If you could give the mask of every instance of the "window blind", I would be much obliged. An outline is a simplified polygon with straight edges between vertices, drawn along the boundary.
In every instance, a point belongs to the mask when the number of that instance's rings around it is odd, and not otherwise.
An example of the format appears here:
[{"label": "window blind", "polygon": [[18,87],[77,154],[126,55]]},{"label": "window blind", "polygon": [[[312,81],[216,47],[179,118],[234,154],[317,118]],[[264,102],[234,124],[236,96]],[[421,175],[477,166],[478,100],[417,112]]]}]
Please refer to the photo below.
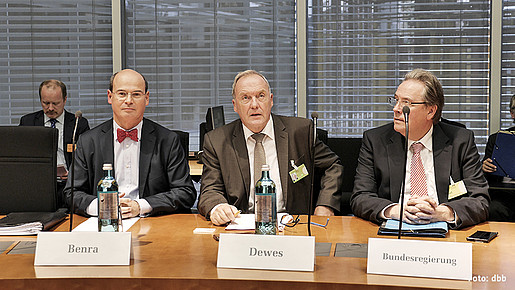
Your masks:
[{"label": "window blind", "polygon": [[475,132],[476,142],[483,147],[488,134],[489,20],[489,1],[472,0],[468,1],[380,1],[354,0],[350,1],[308,0],[308,111],[318,111],[320,118],[319,123],[334,137],[361,137],[363,131],[393,121],[393,111],[386,103],[387,97],[394,94],[405,73],[415,68],[424,68],[434,73],[442,83],[446,99],[443,111],[443,117],[463,123]]},{"label": "window blind", "polygon": [[93,126],[113,115],[107,101],[108,81],[112,71],[111,24],[111,0],[76,1],[54,0],[41,0],[35,1],[9,0],[0,5],[0,125],[17,125],[22,115],[41,109],[38,92],[39,84],[45,79],[59,79],[67,85],[68,95],[66,109],[72,113],[80,109]]},{"label": "window blind", "polygon": [[178,129],[190,132],[190,151],[199,147],[199,124],[205,120],[205,115],[208,107],[220,105],[224,106],[226,123],[236,119],[238,115],[233,111],[231,89],[233,78],[238,72],[248,69],[252,69],[262,72],[270,82],[274,96],[274,105],[273,112],[286,115],[294,115],[296,101],[295,76],[295,1],[240,1],[194,0],[190,1],[156,0],[127,0],[125,10],[125,24],[127,66],[143,73],[149,82],[150,104],[146,110],[146,116],[171,129]]},{"label": "window blind", "polygon": [[515,125],[510,113],[509,106],[511,98],[515,93],[515,60],[513,56],[515,55],[515,1],[503,0],[503,16],[502,39],[502,85],[501,92],[502,90],[501,103],[501,129],[507,129]]}]

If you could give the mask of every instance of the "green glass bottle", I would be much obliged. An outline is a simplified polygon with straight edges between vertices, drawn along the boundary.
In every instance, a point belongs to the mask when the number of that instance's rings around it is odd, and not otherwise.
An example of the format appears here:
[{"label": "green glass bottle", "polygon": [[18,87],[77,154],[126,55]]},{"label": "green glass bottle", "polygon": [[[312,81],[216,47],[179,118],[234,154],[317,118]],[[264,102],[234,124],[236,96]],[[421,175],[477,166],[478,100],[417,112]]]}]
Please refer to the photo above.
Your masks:
[{"label": "green glass bottle", "polygon": [[256,183],[255,192],[255,234],[272,235],[276,235],[277,231],[277,223],[276,188],[275,184],[270,177],[270,167],[266,164],[262,166],[262,178]]},{"label": "green glass bottle", "polygon": [[113,175],[113,169],[112,164],[103,164],[104,178],[100,180],[97,187],[98,209],[98,232],[119,232],[119,211],[118,185]]}]

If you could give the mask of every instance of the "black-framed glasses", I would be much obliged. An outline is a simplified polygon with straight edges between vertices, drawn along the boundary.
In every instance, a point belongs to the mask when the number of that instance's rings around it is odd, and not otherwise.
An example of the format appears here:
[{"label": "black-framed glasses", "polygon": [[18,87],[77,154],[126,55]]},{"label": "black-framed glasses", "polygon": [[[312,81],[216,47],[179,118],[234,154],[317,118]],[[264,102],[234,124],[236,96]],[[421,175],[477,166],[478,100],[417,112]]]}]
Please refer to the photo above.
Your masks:
[{"label": "black-framed glasses", "polygon": [[[281,217],[280,224],[285,226],[288,227],[293,227],[297,225],[298,224],[308,224],[306,223],[301,223],[300,220],[300,215],[296,215],[295,217],[291,215],[285,215]],[[311,224],[317,226],[321,227],[326,228],[329,222],[329,218],[328,217],[325,223],[326,224],[320,224],[315,222],[311,222]]]},{"label": "black-framed glasses", "polygon": [[388,103],[391,107],[395,107],[399,101],[402,109],[405,106],[411,107],[413,105],[423,104],[427,104],[427,102],[414,102],[407,100],[400,100],[395,97],[388,97]]}]

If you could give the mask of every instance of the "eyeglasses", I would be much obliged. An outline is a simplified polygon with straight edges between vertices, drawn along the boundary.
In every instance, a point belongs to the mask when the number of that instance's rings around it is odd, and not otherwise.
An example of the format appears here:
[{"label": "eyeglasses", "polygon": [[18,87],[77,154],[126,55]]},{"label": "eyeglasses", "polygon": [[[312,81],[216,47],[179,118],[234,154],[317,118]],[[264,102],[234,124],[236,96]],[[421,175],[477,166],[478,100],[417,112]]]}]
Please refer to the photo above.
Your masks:
[{"label": "eyeglasses", "polygon": [[142,99],[146,94],[140,91],[130,92],[120,91],[118,91],[113,94],[120,100],[125,100],[130,96],[133,98],[131,99],[137,100]]},{"label": "eyeglasses", "polygon": [[400,100],[395,97],[388,97],[388,104],[393,107],[395,107],[400,101],[400,107],[402,108],[405,106],[411,107],[413,105],[423,104],[427,104],[427,102],[414,102],[407,100]]},{"label": "eyeglasses", "polygon": [[[298,215],[294,217],[291,215],[285,215],[281,217],[280,224],[283,225],[287,227],[293,227],[297,225],[298,224],[308,224],[306,223],[301,223],[300,220],[300,216]],[[326,225],[313,222],[310,224],[321,227],[326,228],[329,222],[329,218],[328,217],[325,224]]]},{"label": "eyeglasses", "polygon": [[239,101],[243,104],[247,104],[250,103],[253,98],[256,98],[256,100],[262,103],[268,100],[267,96],[263,93],[260,93],[260,94],[254,97],[253,96],[249,96],[245,95],[241,97],[238,97]]}]

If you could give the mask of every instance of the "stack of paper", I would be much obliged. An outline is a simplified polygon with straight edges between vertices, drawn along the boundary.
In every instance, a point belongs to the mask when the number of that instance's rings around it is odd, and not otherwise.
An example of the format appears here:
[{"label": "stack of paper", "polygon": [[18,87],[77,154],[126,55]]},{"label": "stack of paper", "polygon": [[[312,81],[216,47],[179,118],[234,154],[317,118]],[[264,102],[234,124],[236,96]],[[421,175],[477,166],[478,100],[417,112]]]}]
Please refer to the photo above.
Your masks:
[{"label": "stack of paper", "polygon": [[41,231],[43,230],[43,224],[40,222],[33,222],[31,223],[27,223],[19,225],[11,226],[0,226],[0,235],[35,235]]}]

